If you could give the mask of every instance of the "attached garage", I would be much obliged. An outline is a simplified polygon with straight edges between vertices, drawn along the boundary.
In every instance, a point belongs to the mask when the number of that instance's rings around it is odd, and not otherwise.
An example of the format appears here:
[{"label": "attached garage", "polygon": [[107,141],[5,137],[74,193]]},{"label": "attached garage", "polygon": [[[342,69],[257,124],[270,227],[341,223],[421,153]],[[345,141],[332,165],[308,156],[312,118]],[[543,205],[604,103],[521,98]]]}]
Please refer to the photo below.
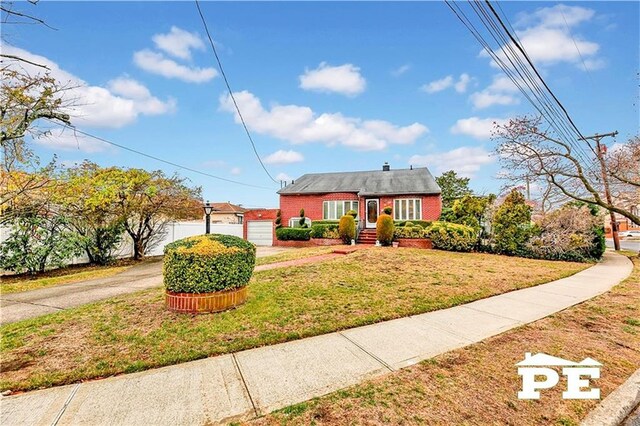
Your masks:
[{"label": "attached garage", "polygon": [[247,240],[258,246],[273,246],[273,221],[269,220],[250,221],[251,220],[246,222],[247,226]]}]

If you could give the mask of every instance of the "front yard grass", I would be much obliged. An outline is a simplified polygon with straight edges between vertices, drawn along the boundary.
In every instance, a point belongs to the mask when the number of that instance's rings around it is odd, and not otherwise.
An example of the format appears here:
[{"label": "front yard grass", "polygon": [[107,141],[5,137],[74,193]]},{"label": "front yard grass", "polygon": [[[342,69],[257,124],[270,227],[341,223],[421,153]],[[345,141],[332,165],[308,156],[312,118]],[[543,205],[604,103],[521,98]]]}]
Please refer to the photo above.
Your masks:
[{"label": "front yard grass", "polygon": [[320,247],[298,248],[272,255],[258,258],[256,260],[256,266],[300,259],[320,255],[331,253],[337,249],[347,247],[345,246],[324,246]]},{"label": "front yard grass", "polygon": [[214,315],[188,315],[169,312],[164,308],[163,289],[149,290],[1,327],[0,358],[0,388],[17,391],[59,385],[81,380],[137,371],[301,338],[448,307],[512,290],[546,282],[573,274],[589,266],[585,264],[544,261],[475,253],[455,253],[432,250],[377,248],[372,247],[324,262],[255,273],[250,283],[248,302],[237,309]]},{"label": "front yard grass", "polygon": [[444,354],[416,365],[332,394],[280,410],[250,423],[257,425],[333,425],[352,424],[499,425],[577,425],[599,401],[587,400],[563,400],[561,393],[566,387],[566,380],[562,379],[554,389],[541,391],[541,400],[518,400],[517,395],[521,382],[515,364],[523,359],[525,352],[541,352],[576,361],[591,357],[602,363],[601,378],[593,381],[592,385],[600,388],[602,399],[620,385],[640,366],[640,259],[635,253],[635,267],[631,276],[608,293],[549,317],[470,346]]}]

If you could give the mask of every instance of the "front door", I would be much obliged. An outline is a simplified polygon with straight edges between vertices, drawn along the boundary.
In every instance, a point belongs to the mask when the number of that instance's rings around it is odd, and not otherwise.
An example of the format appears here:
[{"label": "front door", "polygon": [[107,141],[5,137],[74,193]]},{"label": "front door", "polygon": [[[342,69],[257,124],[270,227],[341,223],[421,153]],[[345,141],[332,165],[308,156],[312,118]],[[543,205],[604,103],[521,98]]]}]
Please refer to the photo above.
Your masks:
[{"label": "front door", "polygon": [[375,228],[379,212],[379,199],[367,199],[365,204],[366,208],[365,210],[366,216],[366,228]]}]

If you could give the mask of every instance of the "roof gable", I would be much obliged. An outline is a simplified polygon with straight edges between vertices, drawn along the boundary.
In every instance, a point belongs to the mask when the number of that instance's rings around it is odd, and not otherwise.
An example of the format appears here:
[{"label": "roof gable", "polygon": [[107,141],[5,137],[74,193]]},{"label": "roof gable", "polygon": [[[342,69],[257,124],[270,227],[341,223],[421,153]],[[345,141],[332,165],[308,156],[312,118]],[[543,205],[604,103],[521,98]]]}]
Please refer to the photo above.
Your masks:
[{"label": "roof gable", "polygon": [[343,192],[351,192],[363,195],[388,195],[411,194],[441,194],[440,188],[427,168],[417,168],[405,169],[382,171],[384,170],[352,172],[305,174],[290,185],[277,192],[282,195],[293,194],[313,194]]}]

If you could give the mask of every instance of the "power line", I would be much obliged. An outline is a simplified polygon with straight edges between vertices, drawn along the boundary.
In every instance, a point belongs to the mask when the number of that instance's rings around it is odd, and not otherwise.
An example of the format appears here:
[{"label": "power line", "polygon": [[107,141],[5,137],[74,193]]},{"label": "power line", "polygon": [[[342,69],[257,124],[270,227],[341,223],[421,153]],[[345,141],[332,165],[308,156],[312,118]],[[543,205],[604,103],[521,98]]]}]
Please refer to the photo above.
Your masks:
[{"label": "power line", "polygon": [[[484,10],[480,1],[469,1],[472,8],[501,50],[505,60],[509,62],[511,66],[507,65],[501,56],[497,54],[484,37],[456,2],[445,1],[447,5],[484,48],[489,55],[531,104],[551,125],[560,139],[564,139],[567,145],[574,149],[578,158],[587,165],[586,170],[594,165],[588,166],[592,161],[589,157],[586,161],[584,150],[571,135],[575,133],[580,134],[576,127],[566,121],[570,118],[564,108],[546,85],[539,73],[534,76],[514,48],[514,45],[527,58],[527,62],[532,65],[516,35],[512,35],[502,21],[499,26],[489,12]],[[539,81],[546,86],[546,91],[541,87]],[[564,110],[564,116],[556,104]],[[555,103],[549,96],[555,97]],[[504,35],[502,31],[506,32],[509,38]],[[497,15],[494,9],[492,15]]]},{"label": "power line", "polygon": [[256,146],[241,113],[223,67],[207,25],[206,20],[200,7],[199,1],[195,0],[195,3],[209,41],[222,76],[241,122],[255,154],[262,168],[269,177],[275,184],[279,182],[270,174],[257,151]]},{"label": "power line", "polygon": [[178,168],[194,173],[208,177],[226,182],[248,187],[257,188],[257,189],[274,190],[273,188],[250,184],[221,177],[186,166],[181,165],[177,163],[160,158],[111,141],[106,139],[81,130],[73,126],[71,126],[48,119],[45,120],[51,121],[50,122],[77,133],[125,150]]}]

